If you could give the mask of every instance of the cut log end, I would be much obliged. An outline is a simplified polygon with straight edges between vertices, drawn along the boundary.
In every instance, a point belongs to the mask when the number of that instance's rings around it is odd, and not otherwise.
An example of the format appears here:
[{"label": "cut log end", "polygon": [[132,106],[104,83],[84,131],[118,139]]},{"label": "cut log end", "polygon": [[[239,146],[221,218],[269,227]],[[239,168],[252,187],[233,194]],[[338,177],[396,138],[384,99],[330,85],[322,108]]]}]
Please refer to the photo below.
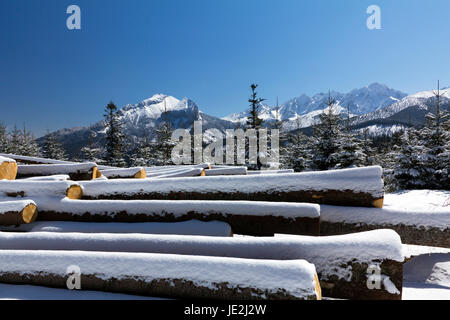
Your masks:
[{"label": "cut log end", "polygon": [[6,179],[7,180],[15,180],[17,173],[18,167],[16,162],[10,162],[6,161],[0,163],[0,180]]},{"label": "cut log end", "polygon": [[200,175],[201,176],[206,176],[206,173],[204,169],[203,169]]},{"label": "cut log end", "polygon": [[318,300],[322,300],[322,295],[320,283],[317,273],[315,273],[314,276],[315,288],[317,299]]},{"label": "cut log end", "polygon": [[137,179],[145,179],[146,177],[146,171],[147,170],[143,169],[141,170],[134,175],[134,178]]},{"label": "cut log end", "polygon": [[35,221],[37,217],[37,208],[35,204],[28,204],[22,211],[22,218],[24,223],[27,224],[31,223]]},{"label": "cut log end", "polygon": [[78,185],[73,185],[69,187],[66,192],[66,196],[70,199],[72,199],[76,200],[81,199],[83,194],[82,187]]},{"label": "cut log end", "polygon": [[92,179],[96,179],[101,177],[102,175],[102,174],[98,168],[99,167],[94,167],[92,171]]},{"label": "cut log end", "polygon": [[380,198],[375,200],[374,200],[372,204],[373,204],[374,207],[379,208],[383,208],[384,200],[384,198]]}]

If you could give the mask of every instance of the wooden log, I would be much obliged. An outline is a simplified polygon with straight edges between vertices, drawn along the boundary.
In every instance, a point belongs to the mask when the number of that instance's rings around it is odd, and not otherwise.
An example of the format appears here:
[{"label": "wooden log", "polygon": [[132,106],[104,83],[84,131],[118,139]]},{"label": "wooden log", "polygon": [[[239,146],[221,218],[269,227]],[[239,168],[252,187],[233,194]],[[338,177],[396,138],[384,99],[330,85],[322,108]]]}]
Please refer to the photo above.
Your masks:
[{"label": "wooden log", "polygon": [[33,201],[27,200],[21,201],[0,201],[0,226],[11,226],[23,224],[27,224],[32,222],[36,219],[37,213],[36,205]]},{"label": "wooden log", "polygon": [[70,176],[70,179],[74,181],[89,180],[99,178],[101,174],[97,167],[96,163],[81,163],[79,164],[53,164],[31,165],[19,165],[18,168],[17,178],[25,178],[43,176],[66,174]]},{"label": "wooden log", "polygon": [[133,168],[128,168],[112,169],[102,170],[101,172],[106,178],[111,179],[142,179],[146,178],[146,170],[142,167],[135,167]]},{"label": "wooden log", "polygon": [[234,176],[219,177],[185,178],[136,180],[95,181],[83,183],[84,199],[157,199],[180,200],[241,200],[287,202],[304,202],[339,205],[375,207],[382,206],[384,193],[381,167],[375,166],[371,167],[317,172],[294,173],[270,175]]},{"label": "wooden log", "polygon": [[[316,280],[315,266],[303,260],[277,261],[214,257],[188,256],[160,254],[135,253],[62,251],[20,251],[0,250],[0,282],[14,284],[24,284],[66,288],[74,272],[79,272],[81,289],[86,290],[104,291],[173,298],[202,298],[227,300],[284,299],[307,300],[316,300],[321,298],[320,287]],[[78,267],[70,269],[70,265]]]},{"label": "wooden log", "polygon": [[65,161],[36,157],[24,156],[12,154],[6,154],[0,153],[0,157],[1,156],[13,159],[17,162],[23,164],[72,164],[76,162],[74,162]]},{"label": "wooden log", "polygon": [[186,177],[205,176],[205,170],[201,168],[188,168],[190,169],[186,169],[173,172],[165,173],[161,175],[153,176],[154,178],[163,179],[169,178]]},{"label": "wooden log", "polygon": [[[230,225],[224,222],[218,221],[212,221],[206,222],[195,220],[168,223],[156,222],[147,222],[141,223],[137,222],[129,223],[108,223],[82,222],[38,221],[25,225],[0,227],[0,231],[5,231],[5,233],[0,233],[0,237],[7,234],[6,232],[18,233],[31,232],[31,235],[41,232],[66,233],[120,233],[124,234],[128,233],[139,234],[171,234],[216,237],[228,237],[232,236],[232,231]],[[32,245],[29,249],[37,248]]]},{"label": "wooden log", "polygon": [[259,175],[276,174],[281,174],[292,173],[296,172],[292,169],[283,169],[281,170],[263,170],[257,171],[255,170],[247,171],[248,176],[249,175]]},{"label": "wooden log", "polygon": [[13,180],[16,178],[17,172],[17,166],[18,168],[16,161],[12,159],[0,156],[0,180]]},{"label": "wooden log", "polygon": [[77,183],[69,181],[31,181],[23,180],[7,181],[0,181],[0,197],[40,198],[53,197],[61,198],[66,197],[70,199],[80,199],[82,196],[82,187]]},{"label": "wooden log", "polygon": [[[403,248],[398,234],[390,230],[379,230],[357,234],[328,237],[293,236],[279,235],[261,238],[247,237],[221,238],[166,235],[110,234],[17,233],[0,232],[0,250],[65,250],[111,252],[135,252],[203,256],[230,257],[248,259],[275,260],[291,260],[304,259],[314,264],[318,273],[324,295],[328,297],[347,299],[401,299],[402,279]],[[373,272],[368,270],[369,266],[379,267],[380,286],[371,289],[366,285]],[[398,288],[398,293],[395,292],[394,288]]]},{"label": "wooden log", "polygon": [[205,176],[215,176],[234,175],[247,175],[247,167],[229,167],[227,168],[217,168],[213,169],[205,170]]},{"label": "wooden log", "polygon": [[68,221],[91,222],[180,222],[194,219],[202,221],[222,221],[229,224],[234,233],[258,236],[272,235],[276,233],[283,233],[305,235],[319,235],[320,212],[319,206],[314,204],[292,203],[259,202],[245,201],[202,201],[188,200],[182,201],[160,200],[95,200],[43,199],[35,198],[40,212],[38,220],[43,221]]},{"label": "wooden log", "polygon": [[321,208],[321,235],[338,235],[386,228],[394,230],[400,235],[403,243],[421,245],[443,247],[450,247],[450,212],[449,208],[441,207],[436,207],[432,209],[396,208],[391,206],[380,209],[376,208],[361,208],[329,206],[323,205]]}]

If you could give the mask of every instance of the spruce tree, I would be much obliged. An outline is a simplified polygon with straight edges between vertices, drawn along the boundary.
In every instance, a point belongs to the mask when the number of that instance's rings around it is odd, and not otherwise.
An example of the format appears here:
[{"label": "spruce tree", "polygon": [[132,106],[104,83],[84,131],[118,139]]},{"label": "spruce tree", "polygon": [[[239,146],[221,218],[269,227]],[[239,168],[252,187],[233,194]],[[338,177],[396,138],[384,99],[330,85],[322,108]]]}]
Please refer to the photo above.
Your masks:
[{"label": "spruce tree", "polygon": [[358,167],[364,165],[364,161],[366,157],[364,153],[361,141],[356,134],[351,131],[350,124],[350,114],[347,108],[347,113],[346,126],[345,130],[342,132],[341,139],[338,143],[340,144],[339,148],[340,150],[337,156],[337,168],[343,168]]},{"label": "spruce tree", "polygon": [[50,133],[49,130],[44,138],[43,148],[42,149],[44,157],[49,159],[58,160],[66,160],[66,157],[64,149],[54,133]]},{"label": "spruce tree", "polygon": [[166,106],[166,102],[164,99],[164,110],[162,114],[162,122],[156,130],[156,142],[153,149],[153,158],[157,165],[169,165],[173,163],[171,158],[172,154],[172,150],[175,145],[172,139],[172,134],[173,130],[168,116],[168,111]]},{"label": "spruce tree", "polygon": [[42,154],[41,153],[40,148],[31,132],[27,131],[25,125],[24,126],[22,137],[22,147],[21,154],[25,156],[38,157]]},{"label": "spruce tree", "polygon": [[17,127],[17,125],[14,125],[14,127],[10,135],[9,152],[9,153],[17,155],[22,155],[22,150],[23,152],[22,145],[22,133]]},{"label": "spruce tree", "polygon": [[0,153],[9,153],[10,146],[7,132],[7,128],[5,124],[0,123]]},{"label": "spruce tree", "polygon": [[105,161],[107,165],[115,167],[126,167],[126,162],[124,158],[124,142],[123,125],[121,122],[118,112],[117,106],[111,101],[105,108],[104,119],[106,130],[106,150]]},{"label": "spruce tree", "polygon": [[310,139],[302,133],[301,126],[299,117],[296,121],[297,125],[296,129],[288,134],[288,141],[286,151],[287,154],[286,159],[286,167],[293,169],[297,172],[302,172],[310,166]]},{"label": "spruce tree", "polygon": [[[256,90],[258,86],[257,84],[251,84],[251,92],[252,90],[251,96],[248,100],[249,104],[250,102],[249,116],[247,120],[247,128],[256,130],[256,145],[257,161],[255,169],[261,170],[262,164],[260,160],[259,147],[259,132],[258,130],[262,128],[263,121],[260,117],[261,104],[265,99],[258,97]],[[248,166],[251,168],[254,166],[250,165]]]},{"label": "spruce tree", "polygon": [[336,100],[331,98],[331,93],[329,96],[327,103],[327,110],[320,114],[319,119],[319,123],[313,127],[314,134],[313,137],[314,148],[312,150],[312,165],[314,169],[321,170],[326,170],[335,168],[339,164],[340,141],[342,137],[341,120],[340,115],[334,112],[334,107]]},{"label": "spruce tree", "polygon": [[149,137],[140,138],[131,158],[131,162],[133,166],[145,167],[154,165],[156,163],[153,156],[154,151],[154,147],[150,142]]},{"label": "spruce tree", "polygon": [[100,149],[95,147],[94,142],[95,134],[93,130],[89,130],[89,134],[88,138],[87,145],[82,148],[81,151],[83,160],[89,161],[91,162],[102,163],[101,159],[98,158],[100,150],[98,150]]}]

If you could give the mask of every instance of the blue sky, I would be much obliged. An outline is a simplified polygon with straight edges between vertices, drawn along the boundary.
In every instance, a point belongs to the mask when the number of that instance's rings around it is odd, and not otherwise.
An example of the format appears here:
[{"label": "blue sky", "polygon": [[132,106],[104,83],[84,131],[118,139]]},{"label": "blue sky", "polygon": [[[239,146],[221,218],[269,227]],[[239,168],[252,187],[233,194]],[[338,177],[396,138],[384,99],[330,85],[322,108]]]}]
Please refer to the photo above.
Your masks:
[{"label": "blue sky", "polygon": [[[0,103],[1,121],[11,126],[25,124],[38,135],[60,128],[86,125],[101,120],[104,107],[111,99],[119,106],[140,101],[159,92],[182,98],[186,96],[195,101],[204,112],[218,116],[223,116],[246,109],[250,83],[260,84],[259,93],[272,105],[277,95],[282,102],[305,93],[310,95],[330,89],[344,92],[376,82],[410,93],[433,88],[438,78],[446,86],[450,85],[450,22],[450,0],[340,0],[128,0],[0,0],[0,7]],[[66,7],[76,3],[81,9],[81,30],[70,31],[66,27]],[[366,26],[366,8],[373,3],[381,7],[381,30],[368,30]]]}]

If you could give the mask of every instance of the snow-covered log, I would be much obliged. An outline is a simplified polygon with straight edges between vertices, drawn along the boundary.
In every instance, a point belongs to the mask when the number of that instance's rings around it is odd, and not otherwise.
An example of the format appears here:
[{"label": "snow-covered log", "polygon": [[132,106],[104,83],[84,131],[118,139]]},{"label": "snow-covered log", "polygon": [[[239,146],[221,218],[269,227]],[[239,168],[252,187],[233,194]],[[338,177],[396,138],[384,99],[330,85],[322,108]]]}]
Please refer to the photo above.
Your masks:
[{"label": "snow-covered log", "polygon": [[136,167],[132,168],[126,168],[112,169],[102,170],[101,172],[106,178],[111,179],[127,179],[125,178],[132,179],[142,179],[146,178],[146,170],[142,167]]},{"label": "snow-covered log", "polygon": [[24,200],[20,201],[0,201],[0,226],[13,226],[23,224],[27,224],[32,222],[36,219],[37,213],[36,205],[33,201],[29,200]]},{"label": "snow-covered log", "polygon": [[306,235],[319,235],[319,227],[320,213],[319,206],[315,204],[264,202],[242,201],[208,201],[186,200],[175,201],[171,200],[87,200],[53,199],[34,197],[39,209],[39,221],[71,221],[94,222],[180,222],[194,219],[202,221],[222,221],[228,223],[234,233],[258,236],[271,235],[275,233],[282,233]]},{"label": "snow-covered log", "polygon": [[10,154],[6,154],[0,153],[0,157],[1,156],[9,158],[16,160],[16,162],[23,164],[72,164],[76,162],[74,162],[64,161],[37,157],[25,156]]},{"label": "snow-covered log", "polygon": [[228,300],[253,299],[321,299],[321,293],[314,265],[303,260],[278,261],[215,257],[189,256],[161,254],[104,252],[56,251],[20,251],[0,250],[0,282],[14,284],[25,284],[67,288],[67,284],[77,285],[78,275],[81,289],[138,294],[143,295],[174,298],[203,298]]},{"label": "snow-covered log", "polygon": [[59,175],[54,175],[37,177],[25,178],[22,180],[31,181],[65,181],[70,180],[70,176],[68,175],[63,174]]},{"label": "snow-covered log", "polygon": [[196,178],[178,178],[137,180],[95,181],[83,182],[85,199],[143,199],[196,200],[242,200],[288,202],[304,202],[339,205],[374,207],[382,207],[384,192],[381,166],[372,167],[316,172],[242,176],[224,176]]},{"label": "snow-covered log", "polygon": [[205,176],[214,176],[233,175],[247,175],[247,167],[228,167],[226,168],[215,168],[207,170],[205,170]]},{"label": "snow-covered log", "polygon": [[385,228],[393,229],[400,235],[403,243],[421,245],[443,247],[450,247],[450,208],[446,207],[412,208],[404,207],[405,208],[388,206],[381,209],[377,208],[366,208],[344,207],[321,205],[321,235],[336,235]]},{"label": "snow-covered log", "polygon": [[[166,254],[229,257],[249,259],[278,260],[291,260],[304,259],[315,265],[321,284],[324,295],[328,297],[351,299],[401,299],[402,279],[403,248],[398,234],[391,230],[378,230],[369,232],[339,236],[321,237],[277,235],[273,237],[245,237],[221,238],[163,235],[115,234],[78,234],[48,233],[0,233],[0,249],[7,250],[75,250],[80,251],[161,253]],[[379,279],[374,279],[375,285],[372,290],[366,285],[371,274],[376,274],[379,269]],[[377,287],[376,280],[381,280]]]},{"label": "snow-covered log", "polygon": [[[60,222],[38,221],[25,225],[4,227],[0,227],[0,231],[15,232],[15,233],[32,232],[32,234],[39,232],[74,233],[115,233],[152,234],[165,234],[188,235],[216,237],[228,237],[232,235],[232,231],[230,225],[224,222],[218,221],[212,221],[206,222],[195,220],[167,223],[150,222],[138,223],[139,222],[129,223],[119,223],[69,222]],[[0,235],[6,235],[6,233],[0,233]]]},{"label": "snow-covered log", "polygon": [[42,198],[49,197],[58,197],[62,198],[67,196],[70,199],[78,199],[82,197],[82,187],[77,183],[69,181],[35,181],[21,180],[7,181],[0,181],[0,197]]},{"label": "snow-covered log", "polygon": [[206,175],[205,174],[205,170],[201,168],[187,168],[189,169],[177,170],[178,171],[164,172],[163,174],[153,175],[149,177],[161,179],[166,178],[191,177],[202,176]]},{"label": "snow-covered log", "polygon": [[16,161],[10,158],[8,158],[0,156],[0,180],[14,180],[16,177],[17,173],[17,169],[18,167]]},{"label": "snow-covered log", "polygon": [[18,168],[17,178],[24,178],[42,176],[56,175],[65,174],[69,175],[71,180],[76,181],[87,180],[91,180],[97,178],[101,176],[101,174],[97,167],[96,163],[82,163],[78,164],[53,164],[31,165],[19,165]]},{"label": "snow-covered log", "polygon": [[261,175],[269,174],[273,174],[290,173],[294,173],[294,170],[292,169],[283,169],[279,170],[262,170],[258,171],[254,170],[250,171],[247,172],[248,175],[252,175],[263,174]]}]

